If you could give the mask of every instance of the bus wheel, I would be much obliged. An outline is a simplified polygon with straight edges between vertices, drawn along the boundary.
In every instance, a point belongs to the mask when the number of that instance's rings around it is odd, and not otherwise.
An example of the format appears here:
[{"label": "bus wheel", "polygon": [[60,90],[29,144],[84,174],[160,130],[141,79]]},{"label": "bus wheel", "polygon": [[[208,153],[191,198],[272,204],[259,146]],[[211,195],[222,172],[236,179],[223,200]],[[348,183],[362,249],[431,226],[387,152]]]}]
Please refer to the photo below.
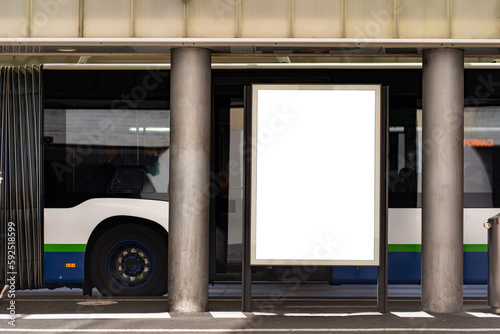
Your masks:
[{"label": "bus wheel", "polygon": [[158,296],[165,294],[167,290],[167,246],[164,240],[150,228],[134,224],[124,224],[112,228],[105,232],[98,240],[91,251],[89,267],[92,281],[102,295],[111,296],[137,296],[141,295]]}]

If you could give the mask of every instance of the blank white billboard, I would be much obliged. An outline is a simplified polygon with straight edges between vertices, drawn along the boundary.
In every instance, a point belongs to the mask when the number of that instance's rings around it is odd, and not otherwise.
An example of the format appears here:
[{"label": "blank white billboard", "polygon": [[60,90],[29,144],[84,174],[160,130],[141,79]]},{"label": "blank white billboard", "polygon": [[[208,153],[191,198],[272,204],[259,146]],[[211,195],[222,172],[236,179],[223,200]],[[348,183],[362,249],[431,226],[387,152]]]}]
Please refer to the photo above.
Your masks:
[{"label": "blank white billboard", "polygon": [[379,265],[380,164],[381,110],[379,85],[252,85],[252,140],[251,265]]}]

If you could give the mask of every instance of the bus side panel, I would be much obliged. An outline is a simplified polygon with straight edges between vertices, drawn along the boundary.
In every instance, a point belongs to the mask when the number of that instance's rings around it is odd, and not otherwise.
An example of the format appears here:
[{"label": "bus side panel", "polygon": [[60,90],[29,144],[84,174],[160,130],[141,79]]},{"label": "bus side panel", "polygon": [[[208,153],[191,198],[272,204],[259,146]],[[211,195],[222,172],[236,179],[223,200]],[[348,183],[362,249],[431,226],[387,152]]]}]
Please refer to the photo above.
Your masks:
[{"label": "bus side panel", "polygon": [[[388,280],[390,284],[421,284],[421,252],[388,252]],[[463,274],[464,284],[487,284],[487,252],[475,252],[465,251],[463,255],[464,263],[464,272]],[[333,284],[351,284],[355,283],[370,284],[376,283],[377,279],[377,267],[357,267],[348,266],[344,267],[333,267]]]},{"label": "bus side panel", "polygon": [[464,284],[487,284],[488,270],[487,266],[488,260],[487,252],[464,252]]},{"label": "bus side panel", "polygon": [[45,209],[45,259],[44,263],[45,267],[44,283],[84,283],[84,265],[86,246],[91,234],[100,223],[110,217],[123,216],[147,219],[158,223],[168,230],[168,202],[153,200],[118,198],[96,198],[84,202],[75,207],[62,209]]},{"label": "bus side panel", "polygon": [[84,268],[85,252],[46,252],[44,253],[45,269],[44,283],[84,283]]},{"label": "bus side panel", "polygon": [[[421,280],[421,208],[389,208],[389,242],[388,265],[388,279],[390,284],[420,284]],[[490,217],[494,216],[500,209],[496,208],[464,208],[464,251],[463,255],[464,267],[464,284],[487,284],[487,230],[481,225]],[[375,283],[377,278],[376,267],[333,267],[333,284],[368,283]]]},{"label": "bus side panel", "polygon": [[[388,252],[388,282],[391,284],[420,284],[421,276],[421,252]],[[333,284],[349,284],[356,283],[371,284],[377,282],[377,267],[360,267],[347,266],[343,267],[334,267],[333,272]]]}]

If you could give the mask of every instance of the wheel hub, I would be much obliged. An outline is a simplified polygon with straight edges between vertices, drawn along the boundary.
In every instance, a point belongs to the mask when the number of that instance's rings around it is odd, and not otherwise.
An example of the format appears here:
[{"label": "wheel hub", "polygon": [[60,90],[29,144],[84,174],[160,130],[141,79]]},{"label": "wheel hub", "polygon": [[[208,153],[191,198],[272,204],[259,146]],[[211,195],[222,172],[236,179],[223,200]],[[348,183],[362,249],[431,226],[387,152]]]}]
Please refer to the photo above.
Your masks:
[{"label": "wheel hub", "polygon": [[136,282],[141,280],[146,276],[150,269],[150,261],[147,255],[142,251],[136,248],[127,248],[121,252],[117,258],[116,263],[116,267],[119,274],[126,280],[130,282]]}]

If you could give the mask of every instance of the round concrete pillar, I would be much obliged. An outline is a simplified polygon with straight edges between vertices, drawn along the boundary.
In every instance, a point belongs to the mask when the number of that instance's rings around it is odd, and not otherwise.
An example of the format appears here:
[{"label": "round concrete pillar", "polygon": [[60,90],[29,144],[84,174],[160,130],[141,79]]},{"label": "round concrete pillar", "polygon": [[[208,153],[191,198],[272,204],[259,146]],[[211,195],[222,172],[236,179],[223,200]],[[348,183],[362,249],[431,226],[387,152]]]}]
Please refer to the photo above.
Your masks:
[{"label": "round concrete pillar", "polygon": [[172,49],[171,72],[171,96],[170,177],[169,194],[170,198],[169,209],[169,251],[168,296],[170,312],[187,313],[203,312],[207,310],[208,296],[209,252],[209,198],[211,99],[211,53],[209,49],[187,48]]},{"label": "round concrete pillar", "polygon": [[423,50],[423,88],[422,172],[422,307],[424,311],[440,313],[462,312],[463,302],[463,153],[464,81],[464,50],[444,48],[442,49]]}]

